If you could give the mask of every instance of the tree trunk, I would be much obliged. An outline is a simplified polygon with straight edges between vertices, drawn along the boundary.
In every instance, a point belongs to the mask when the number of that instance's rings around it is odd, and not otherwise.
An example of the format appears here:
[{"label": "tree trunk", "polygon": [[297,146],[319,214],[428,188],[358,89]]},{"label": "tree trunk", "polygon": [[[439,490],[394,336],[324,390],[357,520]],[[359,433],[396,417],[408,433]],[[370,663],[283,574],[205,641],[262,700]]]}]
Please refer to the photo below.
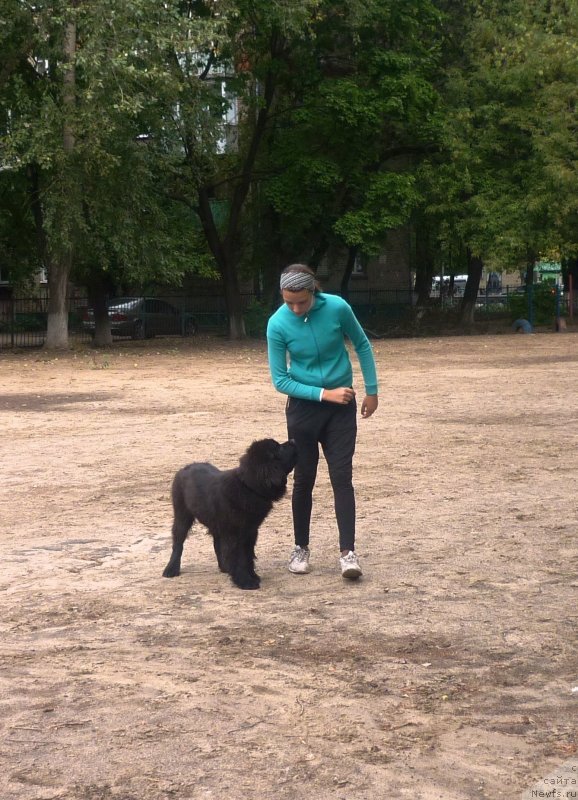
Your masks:
[{"label": "tree trunk", "polygon": [[[229,217],[226,234],[221,249],[225,258],[222,274],[225,287],[225,297],[229,319],[229,335],[231,339],[245,339],[246,331],[243,316],[242,300],[239,289],[235,255],[237,251],[241,216],[250,187],[256,160],[265,132],[271,106],[275,91],[275,80],[272,70],[269,70],[264,81],[262,104],[259,110],[245,159],[240,180],[233,190]],[[276,49],[272,44],[272,53]]]},{"label": "tree trunk", "polygon": [[306,262],[313,269],[317,272],[323,258],[326,255],[329,245],[328,239],[324,231],[315,239],[309,258]]},{"label": "tree trunk", "polygon": [[530,287],[534,282],[534,273],[535,263],[537,259],[537,256],[535,252],[528,249],[526,259],[526,272],[525,281],[526,287]]},{"label": "tree trunk", "polygon": [[222,248],[224,261],[219,265],[225,291],[225,301],[228,317],[228,334],[230,339],[235,340],[246,338],[246,332],[243,315],[243,305],[239,285],[237,270],[237,237],[230,239],[226,236]]},{"label": "tree trunk", "polygon": [[[266,130],[270,110],[275,94],[275,72],[270,68],[263,82],[263,92],[260,105],[242,166],[240,178],[232,190],[226,231],[223,236],[216,226],[210,202],[212,187],[206,184],[200,188],[198,194],[199,203],[198,212],[208,244],[214,256],[224,284],[225,298],[229,320],[229,335],[231,339],[240,339],[246,336],[237,270],[237,257],[239,249],[240,231],[243,210],[253,180],[255,164]],[[192,137],[185,150],[194,168],[194,154],[195,150]],[[273,33],[271,44],[271,56],[275,57],[278,47],[277,36]]]},{"label": "tree trunk", "polygon": [[468,249],[467,253],[468,269],[468,276],[464,292],[464,296],[461,304],[460,321],[463,326],[467,327],[472,325],[474,321],[475,308],[483,269],[483,260],[479,257],[474,257]]},{"label": "tree trunk", "polygon": [[340,284],[340,291],[341,295],[345,300],[349,300],[349,281],[353,271],[358,250],[358,246],[351,246],[348,250],[348,256]]},{"label": "tree trunk", "polygon": [[70,273],[71,262],[54,260],[48,272],[48,292],[49,290],[47,333],[44,348],[49,349],[68,349],[68,277]]},{"label": "tree trunk", "polygon": [[41,199],[40,176],[40,167],[36,164],[30,164],[27,169],[27,173],[31,208],[34,220],[35,233],[39,263],[48,273],[50,269],[50,257],[44,221],[44,214]]},{"label": "tree trunk", "polygon": [[233,267],[232,260],[228,254],[225,254],[224,270],[222,274],[225,292],[225,300],[228,316],[229,337],[234,340],[242,339],[246,337],[246,331],[243,313],[243,304],[238,282],[236,269]]},{"label": "tree trunk", "polygon": [[223,282],[228,319],[229,335],[231,339],[240,339],[245,338],[246,334],[244,323],[242,305],[237,276],[230,250],[222,240],[215,222],[210,202],[208,187],[203,187],[199,190],[198,197],[199,201],[198,212],[208,244],[217,264]]},{"label": "tree trunk", "polygon": [[103,281],[97,280],[88,287],[88,302],[93,311],[94,315],[95,328],[93,337],[92,346],[96,348],[111,346],[113,342],[110,323],[110,319],[108,313],[108,291]]},{"label": "tree trunk", "polygon": [[[47,349],[60,349],[68,347],[68,316],[67,293],[68,281],[72,266],[72,247],[69,231],[68,241],[59,257],[53,259],[50,268],[48,278],[49,293],[47,334],[44,346]],[[65,170],[75,149],[75,139],[71,120],[75,103],[76,78],[75,74],[76,22],[72,20],[66,24],[64,35],[64,66],[62,98],[64,118],[62,143],[65,157]]]},{"label": "tree trunk", "polygon": [[47,272],[48,280],[47,334],[44,346],[47,349],[66,349],[68,345],[68,279],[71,264],[61,264],[50,256],[44,222],[44,217],[41,200],[39,168],[35,165],[28,168],[28,174],[30,185],[31,206],[34,219],[39,260]]},{"label": "tree trunk", "polygon": [[420,222],[416,227],[416,276],[415,291],[417,295],[416,306],[421,307],[429,305],[434,269],[433,255],[431,251],[430,238],[429,232],[426,226]]}]

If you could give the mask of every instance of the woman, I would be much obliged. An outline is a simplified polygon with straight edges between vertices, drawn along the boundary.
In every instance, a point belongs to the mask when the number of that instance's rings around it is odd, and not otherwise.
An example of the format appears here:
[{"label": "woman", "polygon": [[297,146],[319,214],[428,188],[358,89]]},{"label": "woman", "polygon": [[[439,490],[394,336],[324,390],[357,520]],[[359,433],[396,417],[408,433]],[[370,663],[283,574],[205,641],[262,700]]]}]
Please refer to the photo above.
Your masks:
[{"label": "woman", "polygon": [[288,562],[291,573],[302,574],[309,572],[309,543],[312,497],[317,471],[320,443],[327,462],[332,486],[339,539],[341,572],[345,578],[356,579],[363,574],[355,551],[355,499],[352,481],[352,465],[357,433],[356,404],[351,362],[344,340],[345,335],[351,340],[360,362],[366,393],[361,405],[361,417],[368,418],[377,410],[378,402],[376,369],[371,346],[350,306],[340,297],[321,293],[312,269],[302,264],[292,264],[281,273],[280,287],[284,304],[270,317],[267,329],[269,366],[275,388],[288,396],[286,408],[288,435],[296,442],[298,449],[298,463],[295,470],[292,503],[295,545]]}]

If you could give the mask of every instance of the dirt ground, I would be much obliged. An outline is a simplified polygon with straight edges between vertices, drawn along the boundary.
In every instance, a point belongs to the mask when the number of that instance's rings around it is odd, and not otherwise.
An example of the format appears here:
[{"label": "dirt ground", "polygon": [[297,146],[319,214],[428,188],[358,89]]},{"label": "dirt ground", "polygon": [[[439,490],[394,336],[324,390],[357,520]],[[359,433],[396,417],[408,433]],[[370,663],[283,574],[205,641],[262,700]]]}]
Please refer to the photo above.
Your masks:
[{"label": "dirt ground", "polygon": [[336,800],[516,798],[568,760],[577,764],[578,657],[577,652],[577,424],[578,334],[543,334],[375,341],[381,387],[379,411],[360,423],[355,468],[358,512],[358,551],[365,575],[354,584],[341,579],[330,488],[324,461],[320,469],[314,507],[311,574],[297,577],[285,569],[292,542],[289,498],[282,499],[262,527],[257,549],[261,591],[241,592],[217,568],[209,537],[197,529],[185,545],[182,576],[171,581],[160,577],[170,552],[170,483],[177,468],[196,459],[230,468],[254,438],[285,438],[284,399],[270,386],[264,343],[232,344],[222,339],[170,340],[119,344],[109,353],[80,349],[57,357],[38,350],[0,355],[0,560],[0,799],[7,800],[145,800],[207,798],[218,800]]}]

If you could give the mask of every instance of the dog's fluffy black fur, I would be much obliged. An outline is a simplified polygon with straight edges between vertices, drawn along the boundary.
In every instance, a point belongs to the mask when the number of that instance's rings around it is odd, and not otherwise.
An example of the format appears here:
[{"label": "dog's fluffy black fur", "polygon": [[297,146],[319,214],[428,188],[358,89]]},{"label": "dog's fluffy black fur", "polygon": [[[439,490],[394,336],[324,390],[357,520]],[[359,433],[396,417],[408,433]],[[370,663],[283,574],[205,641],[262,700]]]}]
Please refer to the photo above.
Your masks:
[{"label": "dog's fluffy black fur", "polygon": [[241,458],[237,468],[222,471],[209,463],[193,463],[176,472],[172,487],[172,498],[174,514],[171,557],[163,573],[164,578],[179,576],[184,542],[195,519],[206,527],[212,536],[219,568],[230,575],[233,582],[242,589],[258,589],[261,581],[255,570],[255,547],[260,526],[271,510],[274,502],[285,495],[288,476],[296,464],[297,451],[293,440],[281,444],[272,439],[254,441]]}]

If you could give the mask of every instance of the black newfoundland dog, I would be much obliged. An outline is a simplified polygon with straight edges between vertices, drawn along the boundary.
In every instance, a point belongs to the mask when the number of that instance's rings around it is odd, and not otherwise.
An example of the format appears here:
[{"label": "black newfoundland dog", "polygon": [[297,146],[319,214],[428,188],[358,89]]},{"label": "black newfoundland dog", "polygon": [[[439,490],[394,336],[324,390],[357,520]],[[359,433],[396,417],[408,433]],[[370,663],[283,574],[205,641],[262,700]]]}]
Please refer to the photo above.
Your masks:
[{"label": "black newfoundland dog", "polygon": [[171,557],[163,573],[164,578],[179,576],[184,542],[195,519],[206,527],[212,536],[219,568],[230,575],[233,582],[242,589],[258,589],[261,581],[255,570],[255,548],[259,528],[273,507],[273,503],[285,494],[288,474],[293,470],[297,460],[297,451],[293,440],[280,444],[271,438],[253,442],[241,459],[238,467],[223,471],[208,463],[193,463],[176,472],[172,487],[172,498],[174,513]]}]

